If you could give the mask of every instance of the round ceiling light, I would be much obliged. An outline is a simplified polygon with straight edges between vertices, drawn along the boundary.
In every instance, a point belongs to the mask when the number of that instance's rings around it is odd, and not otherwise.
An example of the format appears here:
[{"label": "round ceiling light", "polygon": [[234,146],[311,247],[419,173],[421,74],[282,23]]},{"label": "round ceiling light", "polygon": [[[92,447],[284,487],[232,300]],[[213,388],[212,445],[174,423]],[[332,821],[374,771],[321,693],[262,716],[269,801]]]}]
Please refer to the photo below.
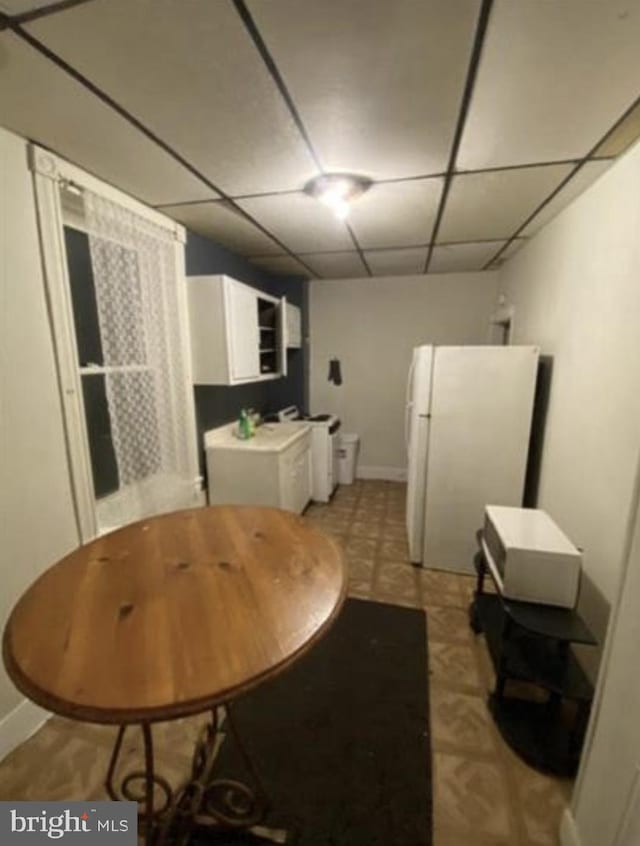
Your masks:
[{"label": "round ceiling light", "polygon": [[330,208],[338,219],[343,220],[348,216],[351,203],[369,189],[372,183],[369,178],[359,175],[344,173],[326,173],[317,176],[308,181],[304,187],[304,191]]}]

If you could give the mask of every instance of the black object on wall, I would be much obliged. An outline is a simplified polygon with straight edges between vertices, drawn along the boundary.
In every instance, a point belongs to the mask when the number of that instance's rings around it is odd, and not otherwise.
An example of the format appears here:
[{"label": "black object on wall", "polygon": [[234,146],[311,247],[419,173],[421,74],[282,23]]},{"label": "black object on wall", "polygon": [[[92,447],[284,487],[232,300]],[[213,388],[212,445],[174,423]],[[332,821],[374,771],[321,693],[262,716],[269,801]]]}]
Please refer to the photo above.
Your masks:
[{"label": "black object on wall", "polygon": [[553,357],[542,355],[539,359],[530,438],[523,499],[523,506],[527,508],[536,508],[537,504],[546,424],[551,388],[553,365]]},{"label": "black object on wall", "polygon": [[328,377],[328,381],[332,382],[334,385],[338,386],[342,385],[342,379],[341,364],[340,360],[334,357],[329,362]]},{"label": "black object on wall", "polygon": [[[292,349],[287,352],[287,376],[279,379],[236,386],[195,386],[195,401],[199,460],[202,474],[204,470],[203,432],[237,419],[242,408],[252,408],[262,414],[270,413],[288,405],[295,405],[307,409],[307,350],[303,343],[302,349]],[[207,238],[188,231],[185,251],[187,282],[189,276],[213,274],[225,274],[273,296],[286,296],[288,301],[301,308],[302,336],[306,337],[308,333],[308,282],[304,277],[272,275],[252,265],[247,261]]]}]

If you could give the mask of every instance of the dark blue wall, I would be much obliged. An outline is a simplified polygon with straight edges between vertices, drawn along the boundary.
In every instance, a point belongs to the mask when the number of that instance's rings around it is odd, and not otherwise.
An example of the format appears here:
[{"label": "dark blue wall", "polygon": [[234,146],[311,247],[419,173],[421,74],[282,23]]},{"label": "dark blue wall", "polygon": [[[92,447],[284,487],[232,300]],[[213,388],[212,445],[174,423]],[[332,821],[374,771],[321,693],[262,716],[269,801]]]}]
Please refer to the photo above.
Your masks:
[{"label": "dark blue wall", "polygon": [[[301,349],[289,350],[287,354],[288,375],[284,378],[235,386],[195,386],[195,400],[201,470],[204,466],[203,433],[207,430],[238,418],[242,408],[252,408],[263,414],[271,413],[285,406],[294,404],[306,410],[308,393],[307,380],[307,348],[304,344]],[[225,274],[274,296],[286,296],[287,300],[301,308],[303,338],[308,337],[308,283],[303,277],[291,276],[277,276],[264,271],[212,241],[188,230],[185,255],[187,276],[211,274]]]}]

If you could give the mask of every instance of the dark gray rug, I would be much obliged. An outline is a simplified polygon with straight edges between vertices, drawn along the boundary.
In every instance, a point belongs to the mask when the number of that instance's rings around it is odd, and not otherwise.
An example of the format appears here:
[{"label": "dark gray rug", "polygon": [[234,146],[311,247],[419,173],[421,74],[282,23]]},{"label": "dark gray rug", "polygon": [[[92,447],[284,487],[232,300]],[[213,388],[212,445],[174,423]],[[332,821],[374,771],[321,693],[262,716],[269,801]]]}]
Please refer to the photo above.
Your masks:
[{"label": "dark gray rug", "polygon": [[[292,836],[288,842],[314,846],[431,846],[432,817],[426,629],[425,612],[350,598],[329,634],[283,675],[246,695],[234,705],[235,721],[271,798],[271,809],[264,824],[288,829]],[[245,776],[235,746],[228,738],[223,745],[218,768],[220,775]],[[228,843],[256,843],[252,837],[239,835],[229,836]],[[192,837],[193,846],[214,841],[204,833]]]}]

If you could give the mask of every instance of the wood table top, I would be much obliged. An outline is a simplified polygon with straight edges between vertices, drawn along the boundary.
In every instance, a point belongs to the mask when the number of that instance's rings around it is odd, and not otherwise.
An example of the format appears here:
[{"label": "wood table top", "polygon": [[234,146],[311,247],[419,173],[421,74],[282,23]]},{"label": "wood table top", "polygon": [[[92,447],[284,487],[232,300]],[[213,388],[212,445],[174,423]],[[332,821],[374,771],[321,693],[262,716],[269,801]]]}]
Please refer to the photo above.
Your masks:
[{"label": "wood table top", "polygon": [[301,517],[279,509],[237,506],[218,506],[174,512],[134,523],[82,546],[48,569],[17,602],[5,629],[3,643],[5,666],[14,683],[28,698],[47,709],[71,718],[103,723],[122,723],[161,720],[197,713],[233,697],[283,670],[325,632],[339,612],[347,590],[342,555],[336,543]]}]

